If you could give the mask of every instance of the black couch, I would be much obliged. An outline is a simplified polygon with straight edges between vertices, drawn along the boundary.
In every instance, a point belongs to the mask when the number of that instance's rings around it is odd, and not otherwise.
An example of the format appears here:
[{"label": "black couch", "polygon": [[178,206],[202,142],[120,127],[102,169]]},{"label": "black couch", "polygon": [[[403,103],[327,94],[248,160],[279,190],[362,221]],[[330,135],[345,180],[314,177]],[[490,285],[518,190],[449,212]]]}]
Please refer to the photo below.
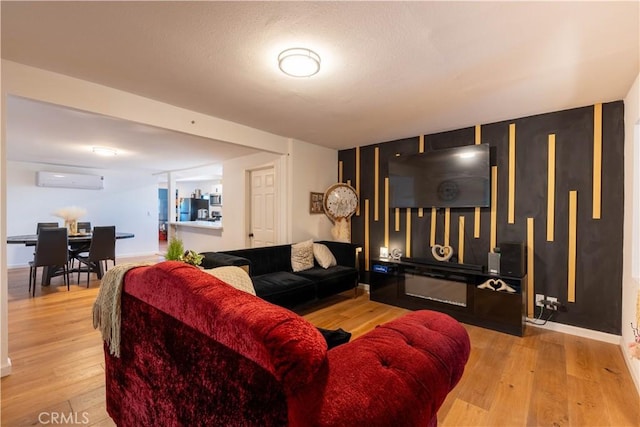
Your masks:
[{"label": "black couch", "polygon": [[291,264],[291,245],[283,245],[218,252],[205,252],[201,253],[204,257],[200,266],[206,269],[231,265],[243,267],[248,265],[248,272],[252,279],[257,296],[267,301],[277,305],[289,308],[355,288],[358,284],[358,271],[356,267],[356,244],[328,241],[317,241],[328,247],[336,259],[337,265],[324,269],[316,263],[312,269],[294,273]]}]

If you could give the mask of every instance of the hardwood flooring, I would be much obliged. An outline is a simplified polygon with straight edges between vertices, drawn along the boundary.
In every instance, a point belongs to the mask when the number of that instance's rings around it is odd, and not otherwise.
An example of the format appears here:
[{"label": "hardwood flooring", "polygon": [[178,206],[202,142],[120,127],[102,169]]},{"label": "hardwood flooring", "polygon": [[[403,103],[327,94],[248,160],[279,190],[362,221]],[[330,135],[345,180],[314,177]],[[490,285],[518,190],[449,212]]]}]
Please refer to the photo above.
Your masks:
[{"label": "hardwood flooring", "polygon": [[[471,338],[472,352],[461,381],[449,395],[438,413],[439,425],[447,426],[640,426],[640,400],[624,362],[621,350],[614,345],[528,326],[525,337],[520,338],[472,326],[464,325]],[[35,299],[27,296],[28,269],[11,269],[9,273],[9,352],[13,365],[11,375],[1,379],[1,426],[63,425],[114,426],[105,411],[103,351],[99,333],[92,328],[91,308],[99,287],[99,281],[92,279],[89,287],[73,285],[68,293],[60,277],[54,278],[50,288],[37,287]],[[342,328],[351,332],[354,339],[378,325],[403,315],[408,310],[369,301],[368,294],[360,292],[357,298],[349,291],[298,311],[314,325],[326,328]],[[158,261],[156,257],[134,261]]]}]

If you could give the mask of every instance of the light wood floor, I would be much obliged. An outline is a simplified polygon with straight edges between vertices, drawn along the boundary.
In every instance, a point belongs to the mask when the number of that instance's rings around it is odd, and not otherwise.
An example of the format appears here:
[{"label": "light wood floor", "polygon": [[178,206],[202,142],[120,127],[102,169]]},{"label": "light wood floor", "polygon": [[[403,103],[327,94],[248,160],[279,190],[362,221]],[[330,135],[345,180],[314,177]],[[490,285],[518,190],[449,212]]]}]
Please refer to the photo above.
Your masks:
[{"label": "light wood floor", "polygon": [[[465,325],[471,337],[472,351],[462,380],[450,394],[437,415],[441,426],[640,426],[640,401],[624,362],[620,349],[614,345],[530,327],[523,338]],[[25,426],[51,423],[51,413],[76,415],[69,425],[114,426],[105,410],[103,353],[99,333],[92,328],[91,310],[99,285],[97,280],[92,280],[89,289],[74,284],[69,292],[61,284],[61,277],[54,278],[51,288],[37,288],[35,299],[27,294],[28,269],[9,270],[9,353],[13,363],[12,374],[2,379],[2,426]],[[407,310],[369,301],[367,294],[361,293],[354,300],[353,293],[345,293],[299,311],[313,324],[327,328],[342,328],[351,332],[354,339],[380,324],[403,315]]]}]

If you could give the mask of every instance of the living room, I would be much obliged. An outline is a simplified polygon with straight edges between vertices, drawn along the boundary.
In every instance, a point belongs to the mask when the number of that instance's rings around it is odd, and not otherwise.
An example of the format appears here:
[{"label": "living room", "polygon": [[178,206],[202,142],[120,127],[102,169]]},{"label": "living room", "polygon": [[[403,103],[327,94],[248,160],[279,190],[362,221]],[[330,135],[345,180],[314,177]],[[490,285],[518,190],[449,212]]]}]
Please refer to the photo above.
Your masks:
[{"label": "living room", "polygon": [[[618,129],[623,129],[621,137],[619,130],[614,145],[607,145],[611,139],[605,136],[603,141],[604,165],[603,173],[605,178],[615,175],[618,188],[623,182],[624,194],[616,194],[616,186],[603,186],[603,200],[610,196],[618,197],[612,203],[616,206],[614,234],[623,238],[616,245],[607,240],[606,252],[616,261],[611,263],[608,257],[604,261],[610,269],[612,264],[618,265],[612,274],[606,268],[607,276],[615,276],[610,295],[617,295],[615,300],[601,290],[594,293],[589,301],[589,310],[582,311],[585,321],[560,316],[550,325],[566,333],[582,334],[619,345],[632,380],[638,389],[640,374],[639,362],[630,357],[626,345],[634,340],[633,330],[628,326],[636,323],[636,297],[638,290],[637,256],[633,256],[639,243],[631,238],[639,233],[633,233],[638,214],[637,201],[637,186],[634,182],[634,170],[637,175],[637,148],[638,120],[638,74],[637,59],[629,68],[628,61],[615,67],[615,72],[605,67],[601,72],[612,76],[605,79],[602,74],[592,75],[586,73],[575,79],[573,90],[567,92],[584,96],[556,103],[554,107],[532,107],[514,108],[524,97],[536,102],[539,98],[550,97],[553,91],[560,91],[560,87],[541,89],[540,82],[536,80],[530,84],[537,89],[527,90],[523,87],[504,96],[500,93],[498,81],[489,81],[478,91],[474,92],[473,84],[466,81],[469,98],[477,101],[453,105],[460,95],[424,89],[422,96],[440,100],[419,113],[420,117],[412,121],[407,121],[406,117],[414,117],[417,113],[411,109],[416,107],[418,102],[414,97],[406,104],[396,103],[388,110],[374,110],[372,105],[381,105],[380,101],[366,105],[359,104],[360,116],[354,116],[343,106],[349,104],[349,99],[334,93],[334,116],[355,117],[349,122],[357,122],[353,133],[342,135],[338,126],[322,125],[313,125],[313,102],[309,102],[301,122],[306,130],[307,139],[291,131],[275,130],[287,121],[296,122],[288,116],[271,117],[261,120],[279,122],[269,127],[261,127],[244,123],[238,118],[207,112],[201,100],[190,105],[176,100],[172,102],[158,100],[161,96],[154,98],[146,89],[135,90],[135,84],[143,88],[142,79],[135,83],[129,82],[129,87],[119,86],[87,76],[80,77],[71,71],[65,72],[59,67],[49,68],[33,59],[21,58],[15,52],[6,54],[5,43],[11,44],[3,38],[2,80],[3,84],[3,130],[9,117],[5,117],[7,96],[12,96],[50,103],[117,118],[250,147],[263,153],[248,161],[238,162],[228,168],[230,175],[225,177],[225,182],[234,183],[224,190],[244,194],[245,171],[268,164],[276,168],[283,191],[278,199],[279,213],[277,230],[279,243],[297,242],[309,238],[320,239],[331,239],[331,223],[325,215],[310,215],[308,201],[310,192],[321,192],[336,182],[349,180],[355,188],[357,179],[361,180],[362,212],[353,219],[353,240],[363,244],[369,239],[369,247],[365,248],[371,260],[384,243],[382,223],[384,215],[376,222],[371,216],[371,224],[365,225],[364,206],[365,198],[371,205],[371,214],[373,216],[375,178],[372,174],[376,147],[393,155],[399,140],[412,140],[406,144],[419,144],[421,136],[427,143],[427,150],[431,147],[429,142],[438,139],[437,135],[446,131],[459,130],[460,138],[473,143],[475,136],[475,125],[481,125],[481,138],[492,132],[492,126],[497,123],[517,122],[518,128],[530,116],[549,114],[552,120],[565,121],[557,118],[561,111],[583,108],[593,111],[596,105],[602,105],[605,123],[617,123]],[[246,243],[244,214],[226,215],[224,249],[243,247]],[[627,47],[635,45],[621,42],[630,38],[616,33],[621,29],[628,29],[626,20],[620,19],[621,13],[607,8],[607,29],[613,38],[621,40],[617,45]],[[238,100],[229,99],[230,109],[267,110],[272,105],[261,99],[253,103],[248,95],[238,95]],[[516,188],[516,223],[519,228],[535,210],[545,211],[547,206],[527,206],[527,213],[518,213],[522,206],[518,204],[523,195],[520,191],[537,191],[539,184],[532,190],[524,186]],[[284,89],[287,97],[310,99],[321,95],[318,90],[302,86],[299,80],[293,80],[294,89]],[[428,221],[413,218],[413,242],[428,241]],[[563,299],[569,297],[560,293],[558,286],[547,287],[543,280],[555,281],[549,276],[553,273],[546,270],[543,275],[536,277],[536,289],[544,289]],[[405,126],[405,131],[393,133],[389,123],[388,130],[382,131],[378,128],[374,128],[373,123],[381,121],[384,116]],[[516,66],[512,78],[516,80],[522,76],[517,73],[528,67],[533,67],[533,58],[545,51],[538,44],[536,49],[532,49],[527,61]],[[578,206],[587,206],[590,195],[583,198],[582,194],[589,192],[589,183],[584,187],[585,174],[581,172],[575,176],[567,170],[569,179],[580,181],[581,194]],[[2,236],[6,241],[7,229],[5,212],[12,207],[7,204],[7,177],[3,175],[2,222]],[[11,346],[7,350],[8,328],[2,326],[2,360],[4,372],[11,354]],[[405,246],[405,217],[401,217],[399,231],[392,231],[392,244]],[[526,240],[526,228],[499,234],[498,242],[508,236],[509,240]],[[553,42],[556,47],[575,48],[570,39],[558,36],[546,39]],[[244,212],[245,200],[240,196],[232,205],[224,207],[226,212]],[[323,58],[322,66],[329,70],[343,60],[327,53]],[[370,82],[368,86],[355,86],[359,76],[351,76],[349,83],[355,84],[352,96],[363,91],[376,92]],[[2,297],[2,323],[7,326],[7,286],[3,284]],[[477,253],[489,251],[489,232],[483,228],[482,245],[478,246]],[[3,283],[7,284],[7,248],[3,245],[2,254]],[[558,70],[543,67],[536,72],[543,81]],[[614,80],[618,86],[607,93],[604,88],[605,84],[594,84],[598,80]],[[500,104],[502,109],[483,115],[478,112],[493,104]],[[288,83],[271,76],[265,79],[281,89]],[[369,267],[362,252],[360,269],[365,274]],[[509,68],[509,64],[501,62],[501,66],[495,68],[483,65],[493,73],[498,69]],[[3,132],[3,174],[6,174],[5,141]],[[598,300],[602,300],[607,313],[598,314]],[[142,255],[147,249],[128,250],[129,255]],[[603,222],[612,220],[607,215],[607,204],[603,204]],[[492,5],[485,13],[500,13],[498,5]],[[629,51],[619,48],[624,52],[608,53],[613,56],[628,56]],[[305,15],[304,11],[296,10],[301,5],[291,5],[293,13]],[[536,221],[536,232],[544,232],[544,224]],[[454,11],[462,16],[479,12],[465,12],[464,8]],[[482,216],[482,228],[488,225],[491,218]],[[625,172],[618,174],[608,167],[612,164]],[[589,232],[578,234],[579,239],[589,240]],[[500,205],[500,215],[506,215],[506,205]],[[325,75],[321,72],[317,77],[324,80],[335,72]],[[464,116],[464,120],[457,122],[452,121],[454,116]],[[9,10],[3,3],[3,20]],[[594,267],[585,274],[602,272]],[[597,90],[588,94],[586,89],[595,86]],[[322,139],[329,141],[327,146],[317,143]],[[592,149],[591,145],[585,143],[585,153]],[[543,251],[546,243],[538,244],[538,250]],[[427,127],[426,116],[431,116],[432,121]],[[524,170],[521,164],[516,164],[516,171]],[[424,221],[426,225],[421,229],[417,221]],[[317,14],[320,9],[318,4],[312,8]],[[263,4],[258,7],[262,13],[267,6]],[[385,163],[389,158],[384,156],[378,159]],[[330,133],[318,137],[323,129]],[[318,106],[325,105],[329,102],[323,99]],[[613,116],[610,108],[619,108]],[[476,255],[482,262],[487,256]],[[411,9],[396,11],[401,15]],[[428,246],[424,244],[419,250],[425,251]],[[440,213],[439,221],[444,221],[444,215]],[[486,71],[476,62],[479,71]],[[573,147],[574,152],[579,152],[581,148]],[[414,6],[419,10],[427,5]],[[568,316],[574,313],[569,306]],[[459,78],[465,77],[465,73],[460,72]],[[520,184],[523,175],[517,175]],[[569,305],[569,301],[563,300],[562,304]],[[462,60],[454,56],[453,62]],[[378,182],[378,188],[382,189],[382,182]],[[438,222],[438,229],[442,230],[442,224]],[[500,182],[504,182],[505,177],[501,175]],[[506,173],[507,167],[498,173]],[[508,221],[500,216],[500,222]],[[568,244],[562,240],[562,244],[565,248]],[[542,262],[547,262],[549,258],[542,258]],[[88,12],[80,9],[75,13]],[[395,213],[390,211],[392,221]],[[36,57],[39,50],[33,49]],[[433,6],[445,7],[438,3]],[[313,82],[311,77],[305,82]],[[3,24],[3,37],[6,30]],[[638,393],[632,389],[629,393]],[[584,167],[591,170],[591,165]],[[501,192],[507,187],[500,187]],[[606,316],[599,320],[599,315]],[[625,107],[620,108],[616,102]],[[612,158],[617,159],[610,164]],[[373,131],[374,135],[366,134]],[[507,47],[501,46],[507,52]],[[596,239],[596,244],[602,243]],[[561,141],[558,145],[559,153]],[[599,323],[594,325],[589,322]]]}]

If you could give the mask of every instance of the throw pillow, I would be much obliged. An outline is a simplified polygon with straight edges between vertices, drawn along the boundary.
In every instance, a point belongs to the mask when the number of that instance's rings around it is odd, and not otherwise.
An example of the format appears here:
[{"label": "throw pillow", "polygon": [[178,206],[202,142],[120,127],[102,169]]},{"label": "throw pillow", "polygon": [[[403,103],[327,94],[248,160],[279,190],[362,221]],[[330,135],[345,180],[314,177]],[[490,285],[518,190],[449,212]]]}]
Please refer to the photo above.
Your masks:
[{"label": "throw pillow", "polygon": [[203,271],[215,277],[239,290],[255,295],[256,293],[251,278],[244,269],[236,266],[223,266]]},{"label": "throw pillow", "polygon": [[306,241],[291,245],[291,263],[293,272],[297,272],[302,271],[313,268],[314,264],[313,244],[313,240]]},{"label": "throw pillow", "polygon": [[332,266],[338,265],[334,256],[330,250],[326,245],[322,244],[314,243],[313,246],[313,254],[315,259],[322,268],[326,269]]}]

